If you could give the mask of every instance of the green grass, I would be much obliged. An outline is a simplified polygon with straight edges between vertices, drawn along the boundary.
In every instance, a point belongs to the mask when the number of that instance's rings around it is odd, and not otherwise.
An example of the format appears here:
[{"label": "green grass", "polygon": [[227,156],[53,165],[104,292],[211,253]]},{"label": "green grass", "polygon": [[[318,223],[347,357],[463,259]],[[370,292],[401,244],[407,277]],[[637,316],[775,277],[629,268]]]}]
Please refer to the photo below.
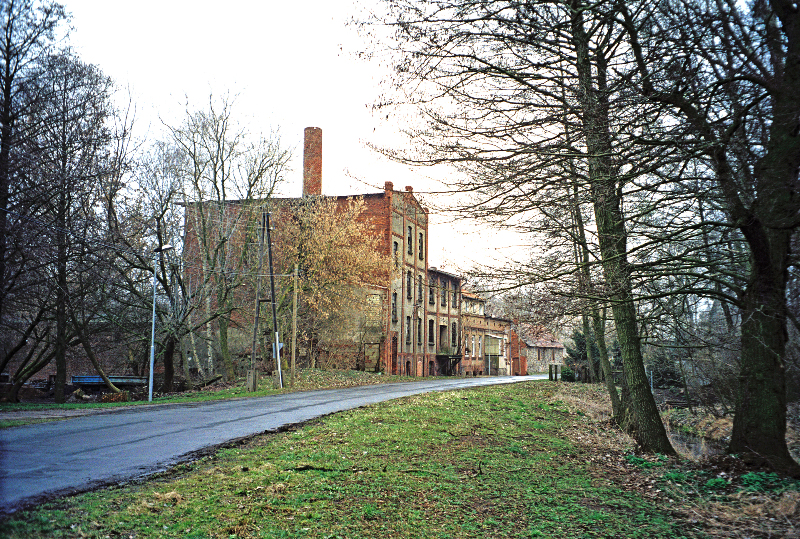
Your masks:
[{"label": "green grass", "polygon": [[247,392],[245,379],[239,380],[234,386],[223,389],[188,391],[161,396],[156,393],[151,403],[145,400],[115,403],[106,403],[92,402],[55,404],[51,403],[0,403],[0,412],[27,411],[62,409],[110,408],[114,407],[138,405],[211,401],[235,398],[247,398],[264,396],[295,391],[303,391],[330,388],[349,387],[382,383],[403,382],[409,381],[409,377],[388,375],[351,370],[332,370],[304,369],[299,371],[294,388],[289,387],[289,374],[284,372],[285,388],[273,390],[271,378],[262,378],[259,382],[259,389],[255,392]]},{"label": "green grass", "polygon": [[555,383],[518,384],[415,396],[330,416],[289,432],[255,438],[240,447],[226,449],[194,463],[179,466],[166,475],[144,483],[98,491],[48,504],[0,523],[0,538],[122,537],[192,538],[367,538],[371,537],[460,538],[594,538],[598,537],[663,538],[684,537],[690,527],[674,523],[669,510],[621,486],[593,468],[586,448],[571,444],[564,431],[588,419],[554,400]]},{"label": "green grass", "polygon": [[27,425],[41,423],[49,422],[59,420],[56,418],[49,418],[47,419],[41,418],[37,419],[18,419],[0,420],[0,429],[8,428]]}]

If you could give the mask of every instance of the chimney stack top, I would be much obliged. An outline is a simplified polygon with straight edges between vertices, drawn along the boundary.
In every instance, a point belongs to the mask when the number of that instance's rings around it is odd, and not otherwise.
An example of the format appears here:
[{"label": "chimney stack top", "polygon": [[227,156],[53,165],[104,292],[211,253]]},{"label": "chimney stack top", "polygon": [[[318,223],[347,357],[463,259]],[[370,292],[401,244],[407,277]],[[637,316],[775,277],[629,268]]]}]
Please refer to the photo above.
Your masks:
[{"label": "chimney stack top", "polygon": [[303,184],[303,196],[321,195],[322,169],[322,130],[318,127],[306,127],[304,131]]}]

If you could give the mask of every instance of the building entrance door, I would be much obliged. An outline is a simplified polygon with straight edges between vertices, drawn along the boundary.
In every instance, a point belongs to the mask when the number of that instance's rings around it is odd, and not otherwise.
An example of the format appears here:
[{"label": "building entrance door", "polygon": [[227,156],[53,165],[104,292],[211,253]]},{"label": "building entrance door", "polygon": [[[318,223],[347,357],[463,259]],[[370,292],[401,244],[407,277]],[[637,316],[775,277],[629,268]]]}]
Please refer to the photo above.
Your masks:
[{"label": "building entrance door", "polygon": [[391,361],[391,374],[396,375],[398,374],[397,370],[398,370],[397,360],[398,352],[398,340],[396,335],[392,338]]}]

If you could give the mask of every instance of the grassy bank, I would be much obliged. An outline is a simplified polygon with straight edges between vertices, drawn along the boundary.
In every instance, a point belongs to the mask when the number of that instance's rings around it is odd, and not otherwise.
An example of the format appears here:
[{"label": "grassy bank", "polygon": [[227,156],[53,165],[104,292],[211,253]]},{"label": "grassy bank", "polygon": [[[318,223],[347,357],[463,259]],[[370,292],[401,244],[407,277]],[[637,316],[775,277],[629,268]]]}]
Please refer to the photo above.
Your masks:
[{"label": "grassy bank", "polygon": [[[261,378],[257,392],[247,391],[245,378],[230,383],[220,382],[201,389],[164,394],[154,391],[153,404],[192,402],[200,402],[236,398],[257,397],[295,391],[340,388],[415,380],[408,377],[352,370],[335,370],[299,369],[294,385],[290,386],[289,373],[284,374],[284,389],[273,389],[271,378]],[[72,402],[61,404],[54,403],[52,399],[46,400],[39,399],[34,402],[0,403],[0,412],[28,411],[58,409],[71,409],[102,408],[148,404],[146,389],[140,389],[139,393],[140,399],[127,402],[108,403],[92,402]]]},{"label": "grassy bank", "polygon": [[[104,537],[256,538],[301,537],[317,538],[398,537],[442,538],[527,537],[587,538],[591,537],[652,538],[716,536],[712,517],[747,519],[741,509],[752,494],[779,504],[797,495],[797,484],[766,475],[751,476],[748,481],[692,468],[691,464],[633,455],[631,441],[599,418],[606,404],[599,388],[543,382],[536,382],[416,396],[330,416],[285,433],[256,437],[242,445],[222,451],[147,482],[116,487],[50,503],[0,523],[1,538]],[[765,505],[760,514],[744,524],[772,517]],[[785,524],[771,536],[785,536],[792,530]],[[728,517],[722,517],[719,507],[730,508]],[[746,491],[746,484],[761,491]]]}]

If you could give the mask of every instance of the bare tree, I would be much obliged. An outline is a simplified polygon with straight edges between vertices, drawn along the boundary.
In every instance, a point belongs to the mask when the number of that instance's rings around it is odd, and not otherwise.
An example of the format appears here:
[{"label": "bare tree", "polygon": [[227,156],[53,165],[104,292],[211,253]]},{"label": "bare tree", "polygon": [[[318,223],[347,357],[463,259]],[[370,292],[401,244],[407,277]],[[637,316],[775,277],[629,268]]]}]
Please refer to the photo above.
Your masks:
[{"label": "bare tree", "polygon": [[645,449],[673,454],[645,376],[634,292],[634,267],[628,247],[632,224],[647,213],[629,203],[639,184],[648,182],[653,193],[658,182],[652,173],[670,159],[669,150],[648,148],[635,142],[634,133],[657,119],[657,110],[629,106],[624,83],[632,60],[620,43],[625,30],[615,22],[613,4],[551,1],[532,2],[459,0],[433,0],[421,2],[390,2],[390,24],[397,29],[396,36],[402,55],[398,67],[400,89],[413,82],[418,91],[410,100],[428,123],[410,133],[420,144],[419,153],[412,156],[386,152],[406,162],[419,164],[454,163],[462,172],[455,190],[470,195],[470,202],[462,207],[464,213],[504,221],[535,212],[547,212],[555,200],[568,218],[573,184],[578,186],[592,207],[605,298],[612,311],[623,354],[627,384],[630,391],[636,438]]},{"label": "bare tree", "polygon": [[[362,197],[341,199],[322,197],[308,197],[277,202],[274,239],[278,273],[289,275],[296,265],[299,269],[299,334],[305,348],[309,351],[310,366],[316,366],[314,351],[320,345],[332,348],[342,344],[348,346],[359,342],[365,332],[375,331],[373,321],[381,319],[379,300],[373,303],[369,300],[385,296],[377,284],[391,271],[389,256],[380,251],[379,242],[364,214],[369,210]],[[278,304],[282,325],[288,330],[290,323],[292,286],[286,278]],[[371,307],[378,311],[377,316],[370,312]]]},{"label": "bare tree", "polygon": [[39,61],[45,56],[53,42],[56,29],[67,19],[61,4],[47,1],[17,0],[0,3],[0,126],[0,370],[4,370],[15,357],[22,353],[18,375],[25,381],[26,366],[30,367],[32,358],[37,357],[43,362],[49,353],[36,351],[39,345],[45,346],[49,333],[40,327],[53,300],[44,275],[46,264],[36,233],[38,226],[35,221],[40,203],[29,191],[36,176],[32,171],[37,163],[31,143],[40,126],[28,120],[39,99],[36,80],[41,74]]},{"label": "bare tree", "polygon": [[744,4],[732,2],[661,2],[656,16],[642,17],[623,3],[619,8],[637,64],[636,90],[649,100],[669,108],[674,121],[661,137],[671,143],[679,139],[688,153],[704,159],[731,224],[742,232],[750,260],[748,278],[736,303],[741,312],[741,347],[742,367],[730,450],[800,475],[800,466],[790,458],[785,439],[786,419],[785,357],[787,341],[787,292],[792,236],[800,225],[800,205],[798,173],[800,166],[800,94],[800,13],[795,2],[776,0]]},{"label": "bare tree", "polygon": [[[226,98],[217,103],[210,97],[208,109],[188,114],[183,125],[170,128],[174,144],[180,154],[178,176],[181,180],[186,211],[187,243],[193,250],[184,254],[188,264],[198,271],[205,301],[206,339],[219,350],[228,379],[233,378],[234,370],[229,344],[229,327],[236,322],[231,315],[242,307],[235,292],[246,282],[245,264],[252,256],[255,243],[254,228],[261,214],[253,202],[270,199],[287,170],[290,153],[281,147],[278,133],[252,138],[235,121],[232,115],[232,103]],[[208,368],[213,372],[212,346],[208,347]],[[216,320],[217,334],[213,335],[212,320]]]},{"label": "bare tree", "polygon": [[[66,379],[66,357],[71,335],[77,328],[70,328],[68,309],[71,301],[74,306],[84,288],[77,279],[87,270],[98,267],[96,263],[87,263],[86,257],[94,257],[99,250],[93,243],[94,238],[101,237],[101,228],[98,224],[96,209],[101,199],[101,178],[108,174],[109,157],[113,136],[108,124],[113,111],[110,102],[112,82],[94,66],[82,62],[67,51],[44,58],[38,83],[44,97],[36,109],[33,121],[41,126],[36,142],[38,164],[37,171],[42,189],[39,194],[45,202],[43,215],[52,222],[55,250],[53,254],[53,277],[56,284],[55,326],[56,402],[63,402]],[[88,335],[82,334],[84,342]]]}]

